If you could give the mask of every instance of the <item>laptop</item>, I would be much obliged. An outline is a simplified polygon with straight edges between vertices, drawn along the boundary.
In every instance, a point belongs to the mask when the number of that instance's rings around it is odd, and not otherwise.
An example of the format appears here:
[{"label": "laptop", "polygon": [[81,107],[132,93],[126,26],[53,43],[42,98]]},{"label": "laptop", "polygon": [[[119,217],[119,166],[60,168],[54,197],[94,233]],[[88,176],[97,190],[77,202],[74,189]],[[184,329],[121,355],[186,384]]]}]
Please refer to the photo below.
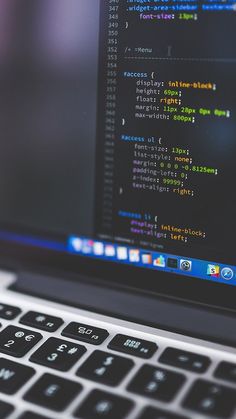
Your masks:
[{"label": "laptop", "polygon": [[235,4],[230,0],[165,0],[1,0],[0,9],[0,419],[179,419],[236,418],[236,270],[235,247],[236,104],[235,78],[236,70],[236,23]]}]

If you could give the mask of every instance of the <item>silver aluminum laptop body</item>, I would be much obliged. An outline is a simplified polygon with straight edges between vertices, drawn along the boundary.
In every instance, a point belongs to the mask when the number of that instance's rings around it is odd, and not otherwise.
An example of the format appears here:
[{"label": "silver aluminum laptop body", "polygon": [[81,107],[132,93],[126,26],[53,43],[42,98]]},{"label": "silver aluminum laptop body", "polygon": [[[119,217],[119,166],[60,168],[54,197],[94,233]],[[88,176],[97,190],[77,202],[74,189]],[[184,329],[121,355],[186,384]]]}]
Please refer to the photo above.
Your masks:
[{"label": "silver aluminum laptop body", "polygon": [[235,253],[235,192],[234,188],[236,147],[235,143],[236,107],[234,87],[236,51],[232,40],[235,33],[235,9],[231,1],[184,1],[68,0],[1,0],[0,12],[0,290],[0,419],[94,419],[98,418],[121,419],[236,418]]}]

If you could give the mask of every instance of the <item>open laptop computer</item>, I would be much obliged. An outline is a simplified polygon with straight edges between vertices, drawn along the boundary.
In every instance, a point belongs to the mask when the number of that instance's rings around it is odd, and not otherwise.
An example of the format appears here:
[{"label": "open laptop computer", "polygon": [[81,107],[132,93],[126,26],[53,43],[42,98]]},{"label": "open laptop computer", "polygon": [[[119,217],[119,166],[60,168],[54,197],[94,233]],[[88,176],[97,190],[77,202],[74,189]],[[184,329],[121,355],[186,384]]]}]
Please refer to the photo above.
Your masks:
[{"label": "open laptop computer", "polygon": [[236,277],[235,248],[236,100],[235,82],[236,66],[236,22],[235,3],[230,0],[0,0],[0,267],[0,418],[19,419],[98,419],[122,419],[236,418]]}]

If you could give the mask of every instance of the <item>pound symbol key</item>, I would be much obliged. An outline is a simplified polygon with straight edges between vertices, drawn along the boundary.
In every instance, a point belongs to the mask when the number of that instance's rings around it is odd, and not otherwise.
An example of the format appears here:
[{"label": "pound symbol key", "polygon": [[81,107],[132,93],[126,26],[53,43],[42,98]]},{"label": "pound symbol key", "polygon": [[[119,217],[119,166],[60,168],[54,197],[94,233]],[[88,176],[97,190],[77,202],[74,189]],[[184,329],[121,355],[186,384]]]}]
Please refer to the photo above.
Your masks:
[{"label": "pound symbol key", "polygon": [[30,360],[35,363],[42,365],[62,371],[68,371],[82,356],[86,351],[85,347],[81,345],[74,344],[74,343],[51,337],[31,356]]}]

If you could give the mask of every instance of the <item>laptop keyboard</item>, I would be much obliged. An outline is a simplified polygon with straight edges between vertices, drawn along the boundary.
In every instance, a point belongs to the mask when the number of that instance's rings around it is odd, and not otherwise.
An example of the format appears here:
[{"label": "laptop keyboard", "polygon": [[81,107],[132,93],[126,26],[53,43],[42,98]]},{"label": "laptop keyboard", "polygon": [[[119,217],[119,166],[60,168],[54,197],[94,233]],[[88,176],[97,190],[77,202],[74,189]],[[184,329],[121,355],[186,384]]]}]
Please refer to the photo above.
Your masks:
[{"label": "laptop keyboard", "polygon": [[[35,311],[25,311],[19,308],[0,303],[0,318],[5,319],[0,329],[0,419],[51,419],[64,418],[97,419],[101,418],[114,419],[175,419],[210,418],[236,418],[236,364],[219,358],[216,367],[208,354],[182,350],[178,342],[177,347],[159,345],[158,339],[140,339],[134,335],[122,334],[95,326],[78,322],[65,322],[62,318]],[[13,397],[20,393],[24,409],[19,411]],[[86,391],[88,381],[90,390]]]}]

